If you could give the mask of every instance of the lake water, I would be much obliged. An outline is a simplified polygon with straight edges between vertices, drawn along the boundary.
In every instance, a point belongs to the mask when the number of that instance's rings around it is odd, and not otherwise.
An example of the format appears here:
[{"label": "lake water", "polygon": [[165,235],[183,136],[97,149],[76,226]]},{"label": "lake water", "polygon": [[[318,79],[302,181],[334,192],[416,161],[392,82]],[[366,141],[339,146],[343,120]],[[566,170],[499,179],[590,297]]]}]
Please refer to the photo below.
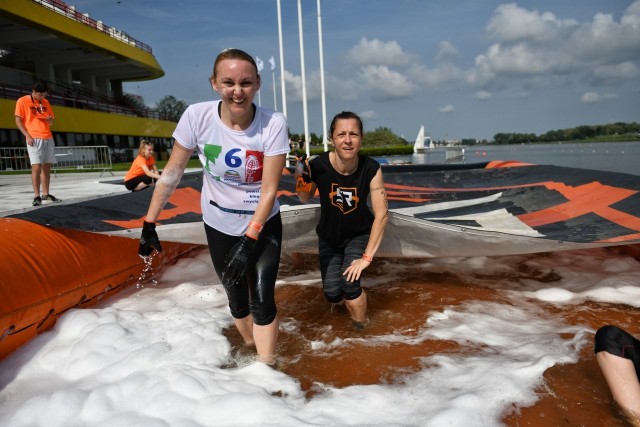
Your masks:
[{"label": "lake water", "polygon": [[[639,174],[640,148],[640,141],[634,142],[606,142],[512,145],[505,146],[485,145],[469,146],[465,148],[464,163],[473,163],[497,160],[515,160],[528,163],[543,164],[635,174]],[[437,149],[431,152],[404,156],[395,156],[387,158],[391,162],[408,162],[420,164],[443,163],[445,159],[444,149]]]}]

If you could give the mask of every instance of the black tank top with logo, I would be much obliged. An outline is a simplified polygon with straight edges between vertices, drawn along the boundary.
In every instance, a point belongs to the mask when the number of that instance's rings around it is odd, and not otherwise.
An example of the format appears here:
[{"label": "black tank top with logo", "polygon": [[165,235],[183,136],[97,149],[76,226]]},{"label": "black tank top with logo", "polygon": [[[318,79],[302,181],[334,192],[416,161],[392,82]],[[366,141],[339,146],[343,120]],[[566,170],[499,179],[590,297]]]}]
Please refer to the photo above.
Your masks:
[{"label": "black tank top with logo", "polygon": [[360,155],[357,169],[352,175],[343,175],[335,171],[329,160],[329,152],[324,152],[310,162],[311,176],[318,188],[321,202],[321,217],[316,229],[318,236],[335,248],[343,247],[348,241],[357,236],[369,233],[373,224],[374,216],[367,203],[370,190],[370,183],[380,167],[377,161],[367,156]]}]

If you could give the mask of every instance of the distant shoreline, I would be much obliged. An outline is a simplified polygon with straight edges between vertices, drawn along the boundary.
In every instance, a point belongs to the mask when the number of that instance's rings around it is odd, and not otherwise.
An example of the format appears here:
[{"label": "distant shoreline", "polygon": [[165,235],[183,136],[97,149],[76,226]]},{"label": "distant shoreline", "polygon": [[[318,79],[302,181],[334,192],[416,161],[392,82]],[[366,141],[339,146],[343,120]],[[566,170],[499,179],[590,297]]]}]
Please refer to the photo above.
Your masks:
[{"label": "distant shoreline", "polygon": [[[602,143],[611,142],[640,142],[640,135],[633,136],[631,135],[621,135],[617,136],[611,135],[606,135],[604,136],[596,137],[584,139],[576,140],[559,141],[551,142],[532,142],[529,144],[552,144],[575,143],[583,143],[604,142]],[[486,144],[489,145],[498,145],[496,144]]]}]

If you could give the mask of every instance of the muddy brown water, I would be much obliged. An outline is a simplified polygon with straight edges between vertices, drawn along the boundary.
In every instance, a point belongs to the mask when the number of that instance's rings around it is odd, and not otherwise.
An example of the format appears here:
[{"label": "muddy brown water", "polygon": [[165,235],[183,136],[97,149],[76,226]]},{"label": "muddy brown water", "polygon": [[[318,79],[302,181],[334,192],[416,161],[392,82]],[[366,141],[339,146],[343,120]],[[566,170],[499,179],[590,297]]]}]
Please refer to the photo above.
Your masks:
[{"label": "muddy brown water", "polygon": [[[462,351],[454,341],[428,339],[409,344],[397,343],[366,345],[367,337],[387,335],[400,330],[407,336],[424,325],[427,311],[437,311],[473,300],[511,304],[503,289],[484,285],[491,277],[475,280],[445,272],[429,272],[419,267],[423,260],[399,259],[376,260],[366,272],[367,277],[382,275],[390,268],[402,267],[402,274],[389,282],[366,287],[370,322],[364,330],[353,329],[345,307],[328,305],[323,298],[320,285],[298,285],[294,283],[277,286],[276,297],[281,323],[278,347],[279,369],[298,380],[307,397],[312,398],[323,391],[322,384],[340,388],[357,385],[402,383],[403,377],[427,368],[422,358],[438,353]],[[543,383],[536,391],[538,399],[533,406],[507,408],[502,421],[508,426],[619,426],[634,425],[618,409],[598,368],[591,344],[581,349],[578,363],[557,365],[546,370]],[[594,330],[605,324],[621,325],[634,335],[640,336],[640,309],[629,305],[589,301],[579,304],[557,305],[536,301],[543,309],[570,325],[588,326]],[[510,281],[531,280],[552,285],[559,279],[553,272],[537,270],[523,264],[510,270]],[[288,277],[318,270],[317,256],[304,255],[304,265],[296,267],[285,253],[279,276]],[[320,350],[311,348],[308,343],[314,341],[329,343],[336,339],[355,338],[347,344]],[[235,347],[241,346],[241,339],[233,327],[224,333]],[[531,257],[550,256],[544,253]],[[612,250],[612,256],[620,256]]]}]

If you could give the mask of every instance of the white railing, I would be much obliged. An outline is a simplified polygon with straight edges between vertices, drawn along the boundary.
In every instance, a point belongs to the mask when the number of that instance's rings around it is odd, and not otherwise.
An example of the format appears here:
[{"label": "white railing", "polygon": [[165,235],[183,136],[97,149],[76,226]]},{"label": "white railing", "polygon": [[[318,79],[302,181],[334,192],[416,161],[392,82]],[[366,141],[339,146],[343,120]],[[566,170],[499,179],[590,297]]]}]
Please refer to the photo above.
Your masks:
[{"label": "white railing", "polygon": [[89,17],[89,13],[83,13],[76,11],[75,6],[66,4],[63,0],[32,0],[35,2],[46,8],[58,13],[71,19],[89,26],[110,36],[132,46],[134,46],[147,52],[152,53],[151,46],[137,40],[126,33],[106,25],[101,21],[97,21]]},{"label": "white railing", "polygon": [[[98,170],[102,172],[101,176],[106,172],[112,173],[112,164],[110,147],[106,146],[60,146],[55,148],[57,164],[53,166],[54,173],[60,170]],[[0,170],[5,170],[22,171],[31,169],[28,153],[26,147],[14,148],[16,147],[0,147]]]},{"label": "white railing", "polygon": [[445,148],[445,162],[450,162],[462,159],[464,159],[465,150],[464,147],[460,146],[448,146],[446,147]]}]

